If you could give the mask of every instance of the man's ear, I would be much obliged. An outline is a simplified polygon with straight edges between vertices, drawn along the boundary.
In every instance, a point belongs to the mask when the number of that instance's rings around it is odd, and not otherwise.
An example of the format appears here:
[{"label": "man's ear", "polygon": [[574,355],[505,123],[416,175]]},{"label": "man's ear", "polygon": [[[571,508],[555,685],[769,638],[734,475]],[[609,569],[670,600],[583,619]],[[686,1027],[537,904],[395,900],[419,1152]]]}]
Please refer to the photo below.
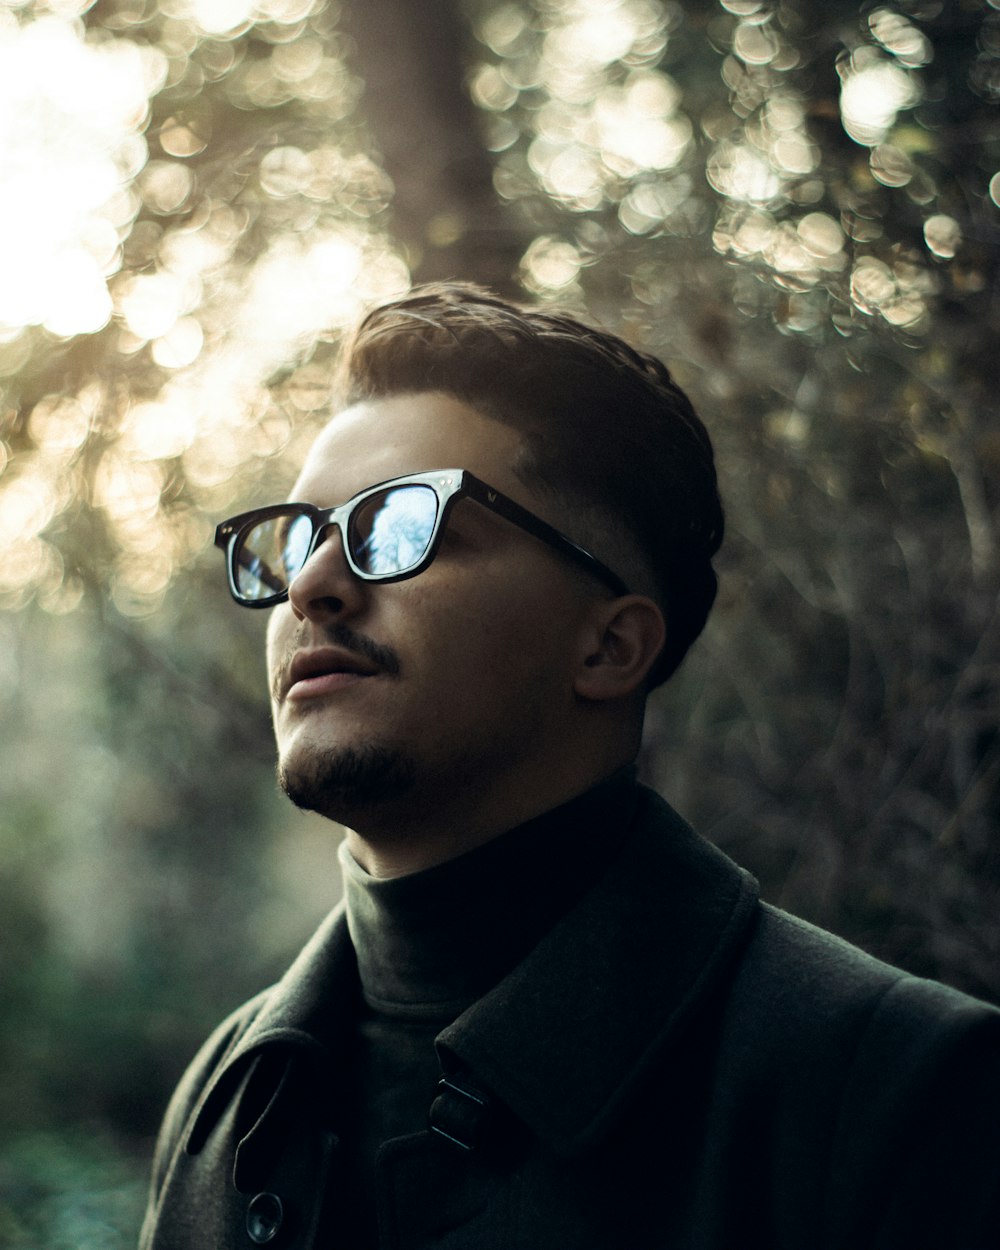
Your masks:
[{"label": "man's ear", "polygon": [[604,701],[629,697],[641,687],[662,649],[666,638],[666,624],[662,610],[652,599],[637,593],[597,603],[590,617],[574,682],[575,693],[584,699]]}]

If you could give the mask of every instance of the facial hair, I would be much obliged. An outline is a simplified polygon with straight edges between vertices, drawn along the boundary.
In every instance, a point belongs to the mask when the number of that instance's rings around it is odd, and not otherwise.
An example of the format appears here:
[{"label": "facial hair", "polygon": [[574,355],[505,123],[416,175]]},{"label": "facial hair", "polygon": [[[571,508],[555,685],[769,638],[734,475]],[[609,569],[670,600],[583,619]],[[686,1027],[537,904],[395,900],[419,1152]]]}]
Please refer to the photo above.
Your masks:
[{"label": "facial hair", "polygon": [[278,780],[280,788],[295,805],[305,810],[312,810],[341,823],[350,824],[358,815],[397,801],[406,796],[414,785],[416,771],[413,762],[401,752],[382,746],[370,745],[358,748],[345,748],[323,754],[292,770],[278,762]]},{"label": "facial hair", "polygon": [[[277,773],[279,787],[295,805],[343,823],[349,823],[353,817],[404,797],[412,788],[415,778],[414,763],[397,750],[374,744],[332,750],[303,761],[293,771],[278,760]],[[393,651],[337,621],[324,631],[331,642],[374,663],[382,674],[391,678],[399,675],[399,660]],[[293,641],[273,675],[271,686],[272,701],[279,702],[287,688],[289,671],[298,643]]]}]

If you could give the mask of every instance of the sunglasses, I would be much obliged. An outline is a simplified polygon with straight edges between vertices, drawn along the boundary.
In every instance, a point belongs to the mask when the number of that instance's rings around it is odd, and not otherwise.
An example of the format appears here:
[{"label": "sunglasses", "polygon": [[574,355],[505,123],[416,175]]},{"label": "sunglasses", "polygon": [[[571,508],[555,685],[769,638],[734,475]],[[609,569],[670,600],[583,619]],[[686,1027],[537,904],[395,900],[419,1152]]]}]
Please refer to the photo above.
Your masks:
[{"label": "sunglasses", "polygon": [[429,566],[439,547],[452,508],[461,498],[469,498],[539,539],[595,576],[619,595],[628,594],[627,586],[613,571],[551,525],[465,470],[449,469],[399,477],[372,486],[338,507],[324,509],[305,503],[278,504],[247,512],[218,524],[214,543],[226,553],[229,589],[237,604],[257,608],[274,606],[287,598],[289,587],[332,525],[338,528],[348,566],[359,579],[371,582],[395,582],[414,577]]}]

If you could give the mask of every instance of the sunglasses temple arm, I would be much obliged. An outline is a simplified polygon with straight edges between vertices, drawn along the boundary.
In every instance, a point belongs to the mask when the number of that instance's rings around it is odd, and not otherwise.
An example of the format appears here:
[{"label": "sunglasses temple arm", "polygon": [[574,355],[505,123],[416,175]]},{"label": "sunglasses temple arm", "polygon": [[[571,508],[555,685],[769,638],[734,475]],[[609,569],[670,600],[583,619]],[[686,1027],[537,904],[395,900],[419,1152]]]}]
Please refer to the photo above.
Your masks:
[{"label": "sunglasses temple arm", "polygon": [[561,532],[502,493],[489,487],[471,474],[466,473],[466,488],[473,497],[511,522],[558,550],[601,579],[619,595],[629,594],[628,586],[606,565]]}]

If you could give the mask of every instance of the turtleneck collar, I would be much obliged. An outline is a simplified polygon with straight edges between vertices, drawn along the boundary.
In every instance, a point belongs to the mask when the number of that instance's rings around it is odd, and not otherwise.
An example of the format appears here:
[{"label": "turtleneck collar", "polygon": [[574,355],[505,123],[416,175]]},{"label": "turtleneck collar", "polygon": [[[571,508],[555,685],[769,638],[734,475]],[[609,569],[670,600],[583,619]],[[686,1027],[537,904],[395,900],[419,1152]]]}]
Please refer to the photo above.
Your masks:
[{"label": "turtleneck collar", "polygon": [[635,770],[630,766],[578,797],[457,858],[427,870],[398,878],[380,879],[367,875],[342,844],[340,852],[349,932],[355,949],[364,997],[370,1008],[383,1015],[449,1022],[506,976],[607,867],[608,853],[619,849],[604,842],[609,823],[620,829],[630,821],[636,800]]}]

